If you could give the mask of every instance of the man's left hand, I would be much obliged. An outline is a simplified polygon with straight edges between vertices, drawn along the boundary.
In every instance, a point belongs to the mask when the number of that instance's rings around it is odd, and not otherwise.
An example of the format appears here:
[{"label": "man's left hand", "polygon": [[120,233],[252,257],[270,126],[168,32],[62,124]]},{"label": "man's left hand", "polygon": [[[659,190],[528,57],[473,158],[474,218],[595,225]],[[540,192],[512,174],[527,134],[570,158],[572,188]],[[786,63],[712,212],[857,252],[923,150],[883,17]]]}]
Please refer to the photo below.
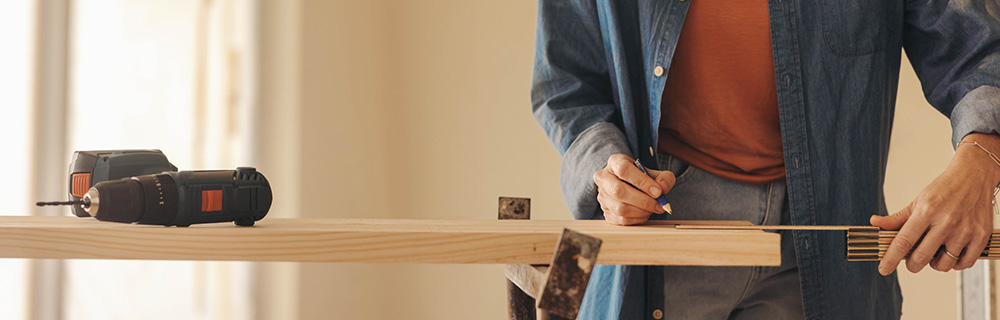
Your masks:
[{"label": "man's left hand", "polygon": [[[870,223],[885,230],[900,230],[881,261],[878,269],[881,275],[891,274],[902,260],[908,256],[906,264],[909,271],[918,272],[929,264],[937,271],[961,270],[972,267],[987,244],[993,229],[993,192],[1000,177],[1000,168],[985,151],[974,145],[964,144],[958,146],[955,155],[945,171],[920,192],[914,200],[902,210],[889,216],[871,216]],[[1000,136],[993,134],[982,134],[974,133],[966,136],[962,142],[975,141],[993,153],[1000,152]],[[958,258],[950,257],[944,250]]]}]

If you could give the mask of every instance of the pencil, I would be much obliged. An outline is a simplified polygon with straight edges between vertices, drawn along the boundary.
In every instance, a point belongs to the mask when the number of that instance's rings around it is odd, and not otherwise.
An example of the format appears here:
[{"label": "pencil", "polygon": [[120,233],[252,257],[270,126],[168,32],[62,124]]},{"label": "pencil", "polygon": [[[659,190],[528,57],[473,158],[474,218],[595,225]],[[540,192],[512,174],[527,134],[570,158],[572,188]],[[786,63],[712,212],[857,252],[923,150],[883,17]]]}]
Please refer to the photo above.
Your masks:
[{"label": "pencil", "polygon": [[[658,202],[668,214],[672,214],[672,209],[670,204],[667,200],[665,196],[665,192],[663,192],[657,199]],[[652,177],[644,166],[638,158],[634,161],[634,165],[638,168],[645,174],[651,178]]]}]

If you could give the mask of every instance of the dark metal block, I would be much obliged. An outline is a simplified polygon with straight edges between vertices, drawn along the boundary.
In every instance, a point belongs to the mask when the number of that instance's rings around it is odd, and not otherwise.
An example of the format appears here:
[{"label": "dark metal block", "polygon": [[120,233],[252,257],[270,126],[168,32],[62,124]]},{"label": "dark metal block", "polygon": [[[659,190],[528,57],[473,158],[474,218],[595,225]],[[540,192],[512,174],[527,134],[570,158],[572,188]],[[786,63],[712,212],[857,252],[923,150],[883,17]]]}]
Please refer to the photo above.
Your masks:
[{"label": "dark metal block", "polygon": [[540,294],[537,307],[553,315],[570,319],[575,319],[579,311],[602,241],[593,237],[567,229],[564,230],[558,244],[555,255],[549,269],[544,288]]},{"label": "dark metal block", "polygon": [[530,219],[530,198],[500,197],[499,200],[498,215],[498,219],[502,220],[511,219]]}]

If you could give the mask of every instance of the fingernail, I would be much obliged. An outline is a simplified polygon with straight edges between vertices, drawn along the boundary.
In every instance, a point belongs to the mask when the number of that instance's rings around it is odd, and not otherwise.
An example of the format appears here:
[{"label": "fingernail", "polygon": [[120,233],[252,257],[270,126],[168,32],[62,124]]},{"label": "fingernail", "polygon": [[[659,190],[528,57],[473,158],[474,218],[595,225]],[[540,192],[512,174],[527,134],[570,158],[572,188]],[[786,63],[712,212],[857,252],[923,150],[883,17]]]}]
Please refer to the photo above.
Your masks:
[{"label": "fingernail", "polygon": [[889,268],[885,266],[879,266],[878,270],[881,275],[885,276],[889,274],[890,272]]},{"label": "fingernail", "polygon": [[653,197],[657,197],[659,196],[661,192],[660,188],[654,186],[650,188],[650,193]]}]

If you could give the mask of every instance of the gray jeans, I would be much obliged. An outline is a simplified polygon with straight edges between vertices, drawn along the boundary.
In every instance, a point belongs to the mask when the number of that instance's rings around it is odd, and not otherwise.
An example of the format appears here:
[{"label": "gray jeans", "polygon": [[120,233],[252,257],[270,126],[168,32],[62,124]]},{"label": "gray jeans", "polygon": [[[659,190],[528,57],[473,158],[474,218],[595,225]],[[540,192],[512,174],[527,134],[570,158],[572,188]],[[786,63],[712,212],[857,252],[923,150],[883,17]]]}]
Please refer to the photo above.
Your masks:
[{"label": "gray jeans", "polygon": [[[795,253],[790,232],[781,232],[782,264],[776,267],[664,267],[665,295],[664,319],[804,319],[799,276]],[[660,153],[658,157],[660,168],[666,168],[677,175],[677,183],[667,195],[674,212],[667,220],[745,220],[757,224],[788,224],[789,218],[785,179],[767,184],[755,184],[725,179],[689,165],[669,155]]]}]

